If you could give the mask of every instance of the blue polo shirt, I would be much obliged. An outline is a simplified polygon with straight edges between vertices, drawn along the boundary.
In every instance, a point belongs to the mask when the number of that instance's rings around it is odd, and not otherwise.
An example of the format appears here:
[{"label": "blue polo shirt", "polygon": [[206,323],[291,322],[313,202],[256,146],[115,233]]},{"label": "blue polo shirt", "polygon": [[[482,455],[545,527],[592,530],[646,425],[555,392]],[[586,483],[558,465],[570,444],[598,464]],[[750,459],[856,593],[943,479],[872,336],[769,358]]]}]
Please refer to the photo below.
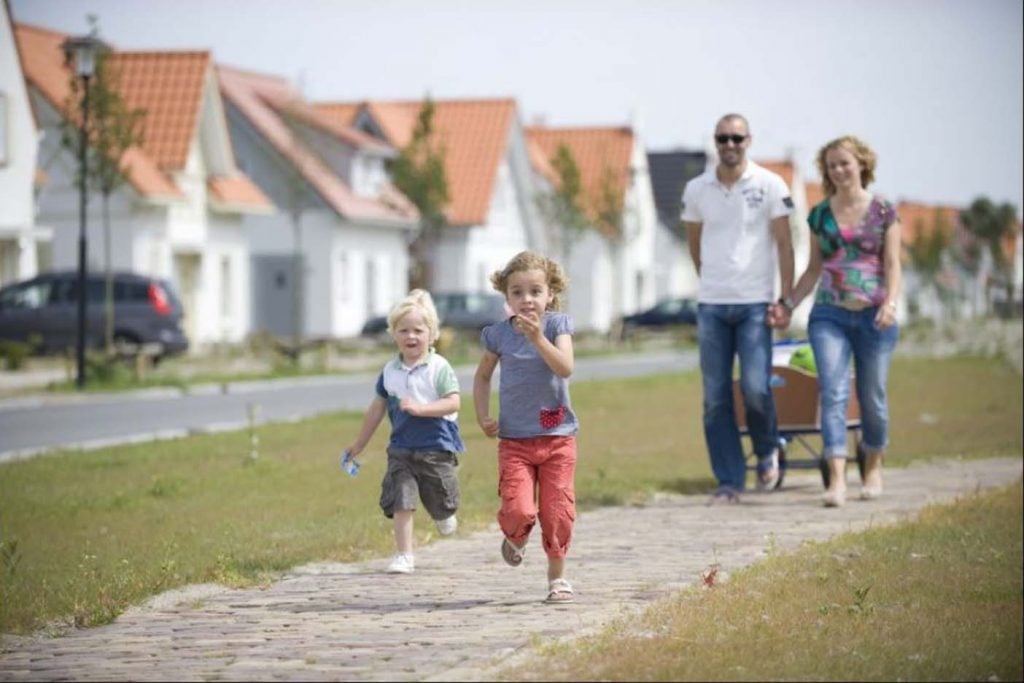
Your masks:
[{"label": "blue polo shirt", "polygon": [[465,449],[459,432],[457,411],[441,417],[419,417],[410,415],[399,408],[399,402],[405,397],[411,398],[420,403],[428,403],[460,391],[458,379],[449,362],[443,357],[431,350],[423,361],[411,367],[405,365],[400,355],[385,366],[378,378],[376,385],[376,394],[387,402],[387,413],[392,426],[389,446],[417,450],[438,450],[462,453]]}]

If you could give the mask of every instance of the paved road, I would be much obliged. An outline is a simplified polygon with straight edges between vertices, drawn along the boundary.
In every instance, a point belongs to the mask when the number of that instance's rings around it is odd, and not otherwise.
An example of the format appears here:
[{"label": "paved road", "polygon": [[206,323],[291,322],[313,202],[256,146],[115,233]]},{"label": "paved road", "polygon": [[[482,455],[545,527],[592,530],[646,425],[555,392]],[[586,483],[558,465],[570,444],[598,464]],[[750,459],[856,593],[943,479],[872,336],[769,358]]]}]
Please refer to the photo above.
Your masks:
[{"label": "paved road", "polygon": [[696,584],[703,569],[718,561],[722,577],[763,558],[770,547],[785,552],[808,540],[824,540],[837,534],[906,518],[930,502],[943,502],[983,488],[1011,483],[1022,476],[1022,460],[1016,458],[963,462],[949,459],[886,472],[886,494],[871,502],[852,501],[840,509],[823,509],[818,501],[821,489],[816,473],[791,473],[783,490],[770,494],[749,494],[739,506],[707,508],[703,496],[665,495],[644,506],[602,509],[580,515],[568,565],[579,598],[573,606],[543,606],[545,564],[537,535],[531,540],[523,567],[507,568],[499,556],[500,532],[493,528],[435,542],[417,551],[417,573],[406,576],[385,575],[386,558],[351,564],[320,563],[299,567],[265,589],[233,590],[207,584],[165,594],[127,612],[111,624],[54,638],[5,636],[0,647],[0,681],[284,680],[289,681],[338,680],[495,680],[497,667],[529,659],[533,647],[595,630],[681,588]]},{"label": "paved road", "polygon": [[[376,372],[354,375],[335,375],[285,380],[240,382],[221,385],[204,385],[186,393],[176,389],[159,389],[102,397],[86,396],[36,397],[0,402],[0,462],[29,456],[57,448],[92,448],[136,441],[179,437],[194,433],[245,428],[248,424],[250,406],[255,406],[256,423],[299,419],[337,410],[363,410],[371,400]],[[578,358],[573,381],[652,374],[693,369],[697,364],[696,351],[688,350],[642,354]],[[471,392],[473,367],[462,367],[458,371],[465,393]]]}]

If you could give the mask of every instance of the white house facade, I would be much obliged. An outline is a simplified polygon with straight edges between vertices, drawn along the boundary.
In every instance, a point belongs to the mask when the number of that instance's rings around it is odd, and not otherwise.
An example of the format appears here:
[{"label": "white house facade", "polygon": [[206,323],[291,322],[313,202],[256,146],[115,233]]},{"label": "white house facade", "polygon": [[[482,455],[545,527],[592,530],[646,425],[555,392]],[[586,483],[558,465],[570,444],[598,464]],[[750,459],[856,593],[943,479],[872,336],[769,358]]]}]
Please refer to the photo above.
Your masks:
[{"label": "white house facade", "polygon": [[33,116],[7,4],[0,0],[0,285],[31,277],[36,274],[38,268],[37,243],[48,240],[47,232],[36,227],[33,191],[36,174],[39,136]]},{"label": "white house facade", "polygon": [[[90,190],[86,215],[87,267],[90,271],[127,270],[166,278],[174,287],[184,307],[183,327],[194,351],[216,344],[241,342],[250,331],[248,246],[242,216],[272,212],[272,205],[235,166],[222,106],[208,53],[201,52],[113,52],[108,60],[120,77],[119,93],[130,107],[146,110],[143,146],[130,148],[123,157],[126,181],[109,196],[109,224],[104,220],[102,196]],[[33,105],[44,133],[39,152],[46,181],[38,195],[38,224],[52,235],[52,266],[60,270],[77,268],[79,224],[78,156],[60,144],[61,115],[70,89],[59,47],[66,35],[19,25],[19,39]],[[176,84],[159,92],[145,86],[156,79]]]},{"label": "white house facade", "polygon": [[302,100],[298,92],[282,78],[218,66],[218,79],[227,105],[229,126],[240,166],[280,209],[275,215],[246,217],[246,230],[253,261],[252,305],[254,330],[279,337],[313,339],[357,336],[368,319],[383,314],[408,291],[408,245],[418,229],[417,214],[407,199],[391,186],[385,166],[395,151],[378,140],[349,127],[333,123]]}]

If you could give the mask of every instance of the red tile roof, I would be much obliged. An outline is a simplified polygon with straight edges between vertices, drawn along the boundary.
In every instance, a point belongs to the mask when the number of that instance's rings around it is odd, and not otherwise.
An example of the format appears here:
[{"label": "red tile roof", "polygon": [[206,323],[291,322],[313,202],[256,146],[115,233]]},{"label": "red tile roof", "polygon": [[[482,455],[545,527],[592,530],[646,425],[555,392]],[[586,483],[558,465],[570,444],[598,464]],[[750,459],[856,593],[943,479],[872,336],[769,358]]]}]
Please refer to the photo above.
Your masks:
[{"label": "red tile roof", "polygon": [[934,205],[904,201],[899,201],[896,206],[896,211],[901,223],[901,237],[904,245],[911,245],[921,235],[930,235],[936,228],[938,218],[940,217],[948,238],[952,238],[960,224],[959,214],[960,210],[956,207],[947,205]]},{"label": "red tile roof", "polygon": [[[61,45],[68,35],[22,24],[15,24],[15,37],[27,82],[36,88],[56,111],[63,112],[70,93],[70,69],[65,63]],[[182,198],[183,194],[170,177],[161,170],[154,160],[136,147],[126,152],[121,165],[127,169],[128,180],[136,190],[147,196],[165,198]]]},{"label": "red tile roof", "polygon": [[298,116],[306,123],[331,133],[347,144],[355,147],[370,148],[383,152],[390,149],[371,136],[351,128],[349,124],[329,120],[314,108],[303,102],[300,94],[284,78],[217,65],[216,70],[222,94],[276,150],[296,168],[328,205],[347,218],[404,221],[413,221],[418,214],[407,198],[389,185],[385,185],[380,197],[365,197],[356,194],[342,177],[333,171],[297,135],[287,121],[289,115]]},{"label": "red tile roof", "polygon": [[815,182],[807,182],[805,185],[805,193],[808,211],[819,203],[824,199],[824,191],[821,183]]},{"label": "red tile roof", "polygon": [[782,177],[787,187],[792,189],[795,172],[794,166],[792,162],[787,160],[783,161],[771,160],[756,160],[755,163],[770,171],[775,173]]},{"label": "red tile roof", "polygon": [[[435,110],[434,122],[436,143],[444,150],[450,201],[446,211],[447,222],[452,225],[480,225],[487,221],[499,166],[504,157],[512,123],[516,116],[516,105],[514,99],[480,99],[476,100],[439,100],[434,102]],[[322,114],[333,117],[340,123],[352,125],[360,113],[366,112],[381,129],[386,140],[398,149],[410,142],[423,101],[417,100],[395,101],[367,101],[356,104],[346,103],[319,103],[317,108]]]},{"label": "red tile roof", "polygon": [[146,111],[142,148],[163,170],[184,170],[190,148],[196,133],[206,76],[210,66],[209,52],[129,52],[110,55],[110,66],[119,72],[121,94],[128,108],[139,108]]},{"label": "red tile roof", "polygon": [[244,207],[252,207],[265,206],[264,212],[269,213],[273,212],[273,206],[260,189],[246,176],[240,174],[232,176],[210,176],[207,181],[207,189],[214,204],[225,210],[238,210]]},{"label": "red tile roof", "polygon": [[[171,174],[184,170],[189,152],[197,133],[205,86],[210,75],[211,59],[206,51],[176,51],[172,52],[111,52],[108,64],[119,76],[119,91],[127,107],[145,110],[142,145],[126,151],[121,161],[129,182],[142,195],[163,199],[181,199],[184,195]],[[47,29],[17,24],[16,38],[25,69],[26,78],[58,112],[63,113],[70,93],[70,69],[65,63],[61,45],[68,36]],[[218,198],[238,210],[265,210],[271,207],[269,200],[241,173],[218,179]]]},{"label": "red tile roof", "polygon": [[527,129],[527,135],[530,142],[537,145],[547,160],[552,159],[560,145],[565,144],[571,152],[580,172],[584,206],[593,219],[602,203],[602,197],[608,186],[622,201],[629,183],[630,163],[635,139],[630,127],[552,128],[536,126]]}]

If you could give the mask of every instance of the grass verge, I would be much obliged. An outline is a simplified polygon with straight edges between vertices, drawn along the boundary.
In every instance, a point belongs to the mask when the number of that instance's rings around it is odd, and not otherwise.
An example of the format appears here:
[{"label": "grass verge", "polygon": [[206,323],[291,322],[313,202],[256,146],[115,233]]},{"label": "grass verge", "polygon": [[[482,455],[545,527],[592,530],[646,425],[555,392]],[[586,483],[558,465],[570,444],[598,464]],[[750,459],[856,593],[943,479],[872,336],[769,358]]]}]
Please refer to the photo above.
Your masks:
[{"label": "grass verge", "polygon": [[635,618],[619,621],[592,637],[546,648],[528,666],[500,672],[504,680],[733,680],[886,680],[1022,680],[1022,489],[1020,480],[1013,486],[960,499],[952,505],[928,507],[913,521],[842,536],[825,543],[809,543],[793,554],[775,557],[736,572],[727,583],[687,590],[657,604]]},{"label": "grass verge", "polygon": [[[295,423],[259,426],[259,455],[251,459],[248,432],[222,433],[84,452],[64,452],[0,465],[0,632],[28,632],[54,620],[85,626],[108,622],[125,608],[163,590],[207,580],[242,586],[269,580],[280,571],[313,560],[353,561],[386,554],[393,548],[390,525],[376,507],[388,430],[382,427],[369,446],[360,475],[352,480],[337,469],[338,450],[355,436],[362,418],[356,414],[335,414]],[[702,435],[700,378],[695,372],[573,385],[574,405],[582,420],[576,497],[581,508],[643,500],[658,489],[697,494],[713,488]],[[1021,451],[1021,379],[1000,361],[966,358],[940,360],[896,360],[891,375],[893,443],[886,465],[900,465],[919,457],[1019,455]],[[468,451],[461,459],[461,527],[471,530],[492,522],[497,505],[495,443],[479,435],[467,399],[461,423]],[[417,543],[429,542],[433,527],[418,516]]]}]

